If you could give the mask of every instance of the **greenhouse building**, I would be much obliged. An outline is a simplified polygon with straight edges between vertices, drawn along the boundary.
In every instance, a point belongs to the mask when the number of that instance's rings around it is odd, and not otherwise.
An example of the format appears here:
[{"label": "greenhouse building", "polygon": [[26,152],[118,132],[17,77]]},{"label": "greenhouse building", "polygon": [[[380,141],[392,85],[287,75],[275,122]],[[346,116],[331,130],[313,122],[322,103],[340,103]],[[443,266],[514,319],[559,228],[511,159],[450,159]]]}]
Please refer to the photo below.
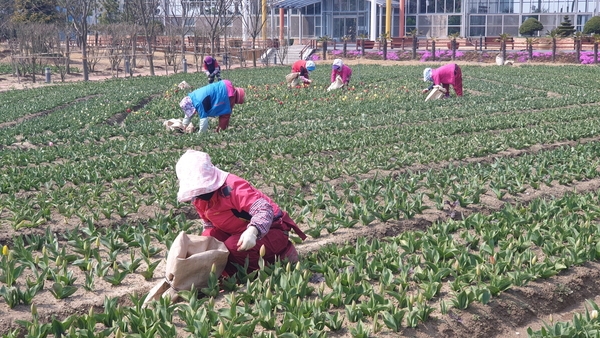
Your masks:
[{"label": "greenhouse building", "polygon": [[[344,38],[355,40],[358,36],[374,40],[387,32],[393,37],[399,37],[415,32],[420,36],[444,38],[455,32],[464,37],[495,36],[505,33],[515,36],[519,36],[519,27],[527,18],[534,17],[544,25],[544,31],[557,28],[567,15],[577,31],[581,31],[587,20],[600,13],[600,0],[547,1],[542,0],[382,0],[282,0],[271,3],[271,16],[279,16],[280,20],[272,20],[276,30],[282,22],[287,37],[295,39],[312,39],[326,36],[339,41]],[[386,29],[387,21],[391,30]]]}]

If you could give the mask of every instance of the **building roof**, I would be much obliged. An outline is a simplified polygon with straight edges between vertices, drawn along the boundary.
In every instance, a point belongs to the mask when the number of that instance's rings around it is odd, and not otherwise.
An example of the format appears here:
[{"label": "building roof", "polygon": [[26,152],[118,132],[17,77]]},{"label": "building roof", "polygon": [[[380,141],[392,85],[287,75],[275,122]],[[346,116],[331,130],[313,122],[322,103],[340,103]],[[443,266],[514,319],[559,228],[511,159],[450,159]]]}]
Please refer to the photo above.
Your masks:
[{"label": "building roof", "polygon": [[[274,3],[273,7],[277,8],[296,9],[301,8],[317,3],[321,2],[323,0],[282,0]],[[375,0],[377,5],[384,6],[386,5],[386,0]],[[392,0],[392,7],[399,7],[399,0]],[[372,0],[365,0],[369,2]]]},{"label": "building roof", "polygon": [[321,2],[321,0],[283,0],[275,3],[273,7],[277,8],[296,9],[301,8],[317,3]]}]

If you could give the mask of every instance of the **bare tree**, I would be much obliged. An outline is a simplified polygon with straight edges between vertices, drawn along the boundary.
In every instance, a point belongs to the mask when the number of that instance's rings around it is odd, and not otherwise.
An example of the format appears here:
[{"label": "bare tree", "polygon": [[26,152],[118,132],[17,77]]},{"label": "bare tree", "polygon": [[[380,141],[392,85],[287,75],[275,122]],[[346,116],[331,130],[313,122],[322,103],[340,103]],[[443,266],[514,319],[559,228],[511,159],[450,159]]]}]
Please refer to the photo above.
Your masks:
[{"label": "bare tree", "polygon": [[95,0],[57,0],[58,5],[66,10],[67,17],[72,24],[74,29],[81,44],[82,57],[84,81],[88,81],[89,79],[88,57],[87,38],[89,30],[88,17],[94,14],[94,10],[98,8],[99,3]]},{"label": "bare tree", "polygon": [[211,45],[211,50],[214,54],[218,46],[218,38],[233,21],[235,16],[235,0],[203,0],[202,17],[203,19],[202,24],[207,30]]},{"label": "bare tree", "polygon": [[166,26],[174,32],[178,33],[181,40],[181,57],[185,59],[185,54],[186,50],[185,45],[185,36],[189,34],[193,31],[194,23],[193,21],[195,16],[197,16],[201,13],[202,1],[194,0],[179,0],[177,5],[169,7],[169,21]]},{"label": "bare tree", "polygon": [[12,25],[14,36],[10,41],[11,54],[12,64],[16,74],[19,76],[31,74],[35,83],[35,76],[38,71],[41,73],[43,63],[55,56],[57,40],[57,31],[56,26],[52,24],[34,23],[19,23]]},{"label": "bare tree", "polygon": [[[210,49],[206,47],[208,37],[207,39],[206,31],[201,27],[195,27],[194,32],[193,40],[194,46],[194,59],[197,72],[200,71],[199,66],[200,62],[198,61],[203,59],[206,53],[210,53]],[[201,45],[198,43],[201,42]]]},{"label": "bare tree", "polygon": [[261,34],[265,25],[265,22],[262,18],[262,0],[242,0],[242,24],[246,27],[247,31],[250,36],[252,40],[253,60],[253,67],[257,67],[256,58],[256,41],[257,37]]},{"label": "bare tree", "polygon": [[144,32],[146,40],[147,55],[149,64],[150,72],[151,75],[155,75],[153,59],[153,39],[160,30],[162,25],[158,19],[159,10],[162,0],[130,0],[126,2],[126,9],[128,12],[128,17],[141,26]]},{"label": "bare tree", "polygon": [[10,38],[11,32],[10,18],[14,12],[14,1],[10,0],[0,0],[0,41]]},{"label": "bare tree", "polygon": [[116,73],[116,77],[118,77],[119,66],[124,58],[125,51],[128,47],[127,29],[129,25],[125,24],[107,24],[103,25],[99,25],[98,30],[109,38],[105,49],[107,56],[108,56],[111,68],[111,74],[114,78]]}]

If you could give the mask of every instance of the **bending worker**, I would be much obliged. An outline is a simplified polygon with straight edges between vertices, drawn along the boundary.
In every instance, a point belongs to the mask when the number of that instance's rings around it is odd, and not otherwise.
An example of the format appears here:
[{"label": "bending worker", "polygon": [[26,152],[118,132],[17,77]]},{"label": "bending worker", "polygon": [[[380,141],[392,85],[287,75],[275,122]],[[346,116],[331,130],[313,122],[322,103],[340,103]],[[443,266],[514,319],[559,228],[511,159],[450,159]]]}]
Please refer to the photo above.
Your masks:
[{"label": "bending worker", "polygon": [[213,83],[215,78],[216,77],[220,82],[221,80],[221,70],[219,65],[216,59],[215,59],[211,56],[207,56],[204,58],[203,65],[203,69],[205,74],[207,75],[209,83]]},{"label": "bending worker", "polygon": [[227,129],[233,108],[237,104],[244,104],[245,94],[244,88],[234,87],[229,80],[223,80],[194,90],[182,99],[179,104],[185,115],[183,122],[186,132],[193,132],[188,127],[194,114],[197,113],[200,119],[199,128],[199,133],[206,132],[208,129],[208,117],[219,117],[218,125],[216,132]]},{"label": "bending worker", "polygon": [[300,73],[299,75],[300,81],[301,79],[304,84],[309,84],[312,82],[309,78],[310,72],[315,71],[316,67],[315,63],[313,61],[297,60],[292,66],[292,73]]},{"label": "bending worker", "polygon": [[423,90],[422,93],[426,93],[432,89],[434,85],[441,85],[446,91],[445,96],[449,98],[449,88],[451,84],[457,96],[463,96],[462,83],[462,73],[460,68],[457,64],[451,63],[435,69],[426,68],[423,73],[423,80],[426,82],[431,81],[432,83],[429,87]]},{"label": "bending worker", "polygon": [[278,257],[282,260],[286,258],[293,263],[298,262],[298,254],[293,243],[289,240],[288,233],[292,229],[303,239],[307,238],[287,213],[268,197],[245,180],[233,174],[220,170],[212,164],[209,155],[203,152],[192,150],[188,150],[178,161],[175,169],[179,181],[178,202],[192,202],[204,225],[202,236],[212,236],[225,244],[229,251],[228,262],[224,271],[230,277],[238,271],[236,265],[243,267],[248,259],[247,273],[259,269],[260,248],[264,245],[265,249],[264,261],[272,264]]},{"label": "bending worker", "polygon": [[344,65],[341,59],[335,59],[332,64],[331,81],[332,83],[336,81],[337,76],[341,76],[343,84],[347,87],[351,78],[352,73],[352,69],[348,66]]}]

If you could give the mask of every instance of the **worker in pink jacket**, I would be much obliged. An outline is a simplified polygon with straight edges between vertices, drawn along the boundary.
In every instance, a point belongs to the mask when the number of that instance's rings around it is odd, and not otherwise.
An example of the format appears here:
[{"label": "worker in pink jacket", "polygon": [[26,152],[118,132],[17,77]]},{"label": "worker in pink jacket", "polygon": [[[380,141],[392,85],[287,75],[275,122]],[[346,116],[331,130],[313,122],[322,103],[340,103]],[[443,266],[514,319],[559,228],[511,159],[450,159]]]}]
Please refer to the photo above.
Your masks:
[{"label": "worker in pink jacket", "polygon": [[423,90],[422,93],[426,93],[432,89],[434,85],[441,85],[446,91],[445,96],[449,98],[449,88],[451,84],[457,96],[463,96],[462,83],[462,73],[460,68],[457,64],[451,63],[435,69],[426,68],[423,73],[423,78],[425,82],[431,81],[432,83],[429,87]]},{"label": "worker in pink jacket", "polygon": [[224,243],[229,252],[228,262],[225,268],[225,275],[231,276],[238,271],[236,265],[243,267],[248,260],[247,273],[259,269],[260,248],[264,245],[265,251],[263,258],[267,264],[274,263],[277,258],[286,259],[293,263],[298,262],[298,254],[293,243],[289,239],[289,231],[293,230],[302,240],[306,237],[289,215],[267,196],[244,179],[219,169],[212,164],[210,157],[207,153],[188,149],[178,161],[175,168],[179,183],[178,202],[192,202],[204,226],[202,236],[211,236]]},{"label": "worker in pink jacket", "polygon": [[343,64],[342,60],[340,59],[335,59],[332,66],[331,79],[331,83],[335,82],[338,75],[342,78],[342,81],[345,87],[348,85],[352,74],[352,72],[351,68]]}]

